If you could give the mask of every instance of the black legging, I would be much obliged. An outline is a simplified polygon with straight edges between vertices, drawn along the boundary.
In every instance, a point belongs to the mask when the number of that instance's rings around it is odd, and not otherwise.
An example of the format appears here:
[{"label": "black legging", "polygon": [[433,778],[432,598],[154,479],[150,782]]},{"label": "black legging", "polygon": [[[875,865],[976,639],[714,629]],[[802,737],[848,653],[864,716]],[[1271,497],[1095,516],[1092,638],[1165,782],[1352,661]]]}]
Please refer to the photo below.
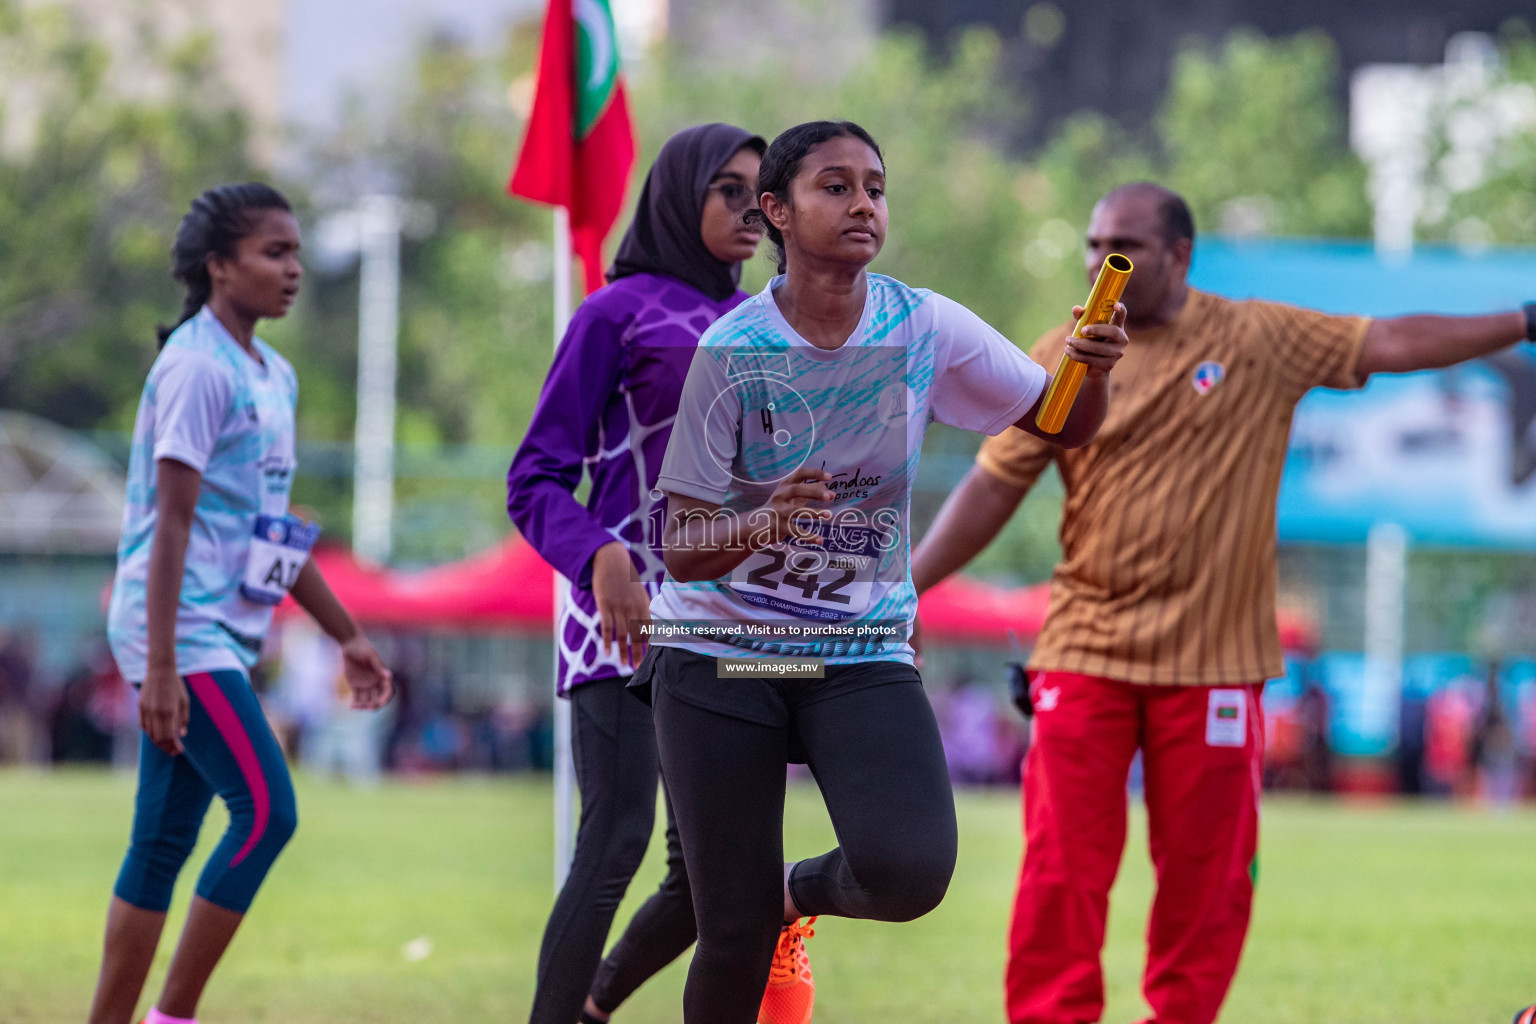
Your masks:
[{"label": "black legging", "polygon": [[582,807],[571,871],[553,907],[542,941],[530,1024],[575,1024],[589,992],[600,1010],[610,1013],[649,978],[685,951],[695,938],[692,903],[676,827],[668,807],[668,873],[658,889],[637,912],[607,958],[599,962],[614,915],[646,851],[653,828],[658,768],[655,735],[650,710],[623,690],[626,680],[616,678],[585,683],[571,690],[573,758]]},{"label": "black legging", "polygon": [[816,681],[773,684],[782,698],[788,726],[765,725],[705,709],[682,699],[667,684],[674,672],[715,672],[714,660],[669,647],[657,658],[653,696],[659,751],[683,844],[699,934],[683,1000],[686,1024],[753,1024],[783,917],[783,811],[787,763],[792,733],[819,786],[841,845],[820,856],[798,863],[790,879],[790,891],[801,913],[894,921],[912,920],[936,908],[945,893],[956,861],[957,831],[953,800],[936,722],[916,671],[894,662],[857,666],[895,680],[821,699]]}]

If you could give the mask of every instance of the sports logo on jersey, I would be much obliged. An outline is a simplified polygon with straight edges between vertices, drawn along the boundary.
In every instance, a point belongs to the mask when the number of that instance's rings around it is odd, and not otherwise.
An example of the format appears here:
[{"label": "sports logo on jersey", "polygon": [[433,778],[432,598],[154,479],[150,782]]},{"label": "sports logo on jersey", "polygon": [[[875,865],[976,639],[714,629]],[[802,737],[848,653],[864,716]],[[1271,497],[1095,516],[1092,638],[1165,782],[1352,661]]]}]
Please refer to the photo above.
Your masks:
[{"label": "sports logo on jersey", "polygon": [[1208,394],[1224,380],[1225,374],[1224,366],[1220,362],[1206,361],[1198,365],[1192,377],[1192,385],[1197,392],[1203,396]]},{"label": "sports logo on jersey", "polygon": [[[831,478],[824,484],[833,494],[833,501],[859,500],[869,497],[870,489],[880,486],[882,476],[878,474],[867,474],[860,467],[850,472],[846,470],[830,474]],[[824,471],[828,470],[824,459],[820,467]]]}]

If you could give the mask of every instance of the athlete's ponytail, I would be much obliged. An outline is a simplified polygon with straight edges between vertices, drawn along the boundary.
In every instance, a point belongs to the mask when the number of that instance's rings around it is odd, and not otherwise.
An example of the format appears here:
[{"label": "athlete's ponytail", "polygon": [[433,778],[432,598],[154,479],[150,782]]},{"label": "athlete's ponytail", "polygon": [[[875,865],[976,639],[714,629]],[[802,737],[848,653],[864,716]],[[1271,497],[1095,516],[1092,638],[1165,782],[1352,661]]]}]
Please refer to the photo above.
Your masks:
[{"label": "athlete's ponytail", "polygon": [[[759,173],[759,194],[771,193],[782,202],[788,202],[791,183],[797,174],[804,157],[816,146],[833,138],[852,137],[864,142],[873,150],[883,166],[884,160],[879,146],[864,128],[853,122],[824,120],[804,123],[787,129],[775,138],[762,157]],[[775,251],[779,274],[786,272],[786,257],[782,233],[769,222],[759,208],[748,212],[748,219],[761,223]]]},{"label": "athlete's ponytail", "polygon": [[232,257],[240,240],[250,232],[254,224],[253,212],[264,210],[291,211],[291,206],[281,193],[266,184],[254,183],[222,185],[209,189],[195,200],[181,222],[172,249],[172,277],[187,286],[181,315],[174,326],[158,326],[157,333],[161,348],[174,330],[198,313],[211,296],[212,285],[207,266],[207,257],[214,254]]}]

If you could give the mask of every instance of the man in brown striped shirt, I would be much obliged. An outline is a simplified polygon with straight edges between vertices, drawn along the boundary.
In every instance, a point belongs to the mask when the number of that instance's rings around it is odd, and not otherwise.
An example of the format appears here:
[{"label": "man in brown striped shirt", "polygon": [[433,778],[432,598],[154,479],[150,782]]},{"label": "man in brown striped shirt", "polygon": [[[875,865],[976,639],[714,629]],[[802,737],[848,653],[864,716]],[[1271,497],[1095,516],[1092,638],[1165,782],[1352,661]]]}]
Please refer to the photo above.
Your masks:
[{"label": "man in brown striped shirt", "polygon": [[[1534,309],[1480,317],[1415,316],[1378,320],[1328,315],[1270,302],[1227,300],[1186,286],[1195,230],[1184,200],[1158,185],[1137,183],[1114,189],[1093,208],[1085,260],[1090,282],[1109,252],[1125,253],[1136,265],[1124,296],[1131,342],[1114,376],[1108,417],[1093,443],[1061,451],[1015,428],[990,439],[914,554],[913,579],[919,593],[963,566],[996,536],[1048,463],[1056,460],[1067,492],[1060,532],[1063,558],[1053,574],[1050,611],[1030,663],[1037,732],[1023,773],[1026,846],[1011,931],[1006,993],[1011,1024],[1061,1024],[1099,1020],[1104,1005],[1100,964],[1108,897],[1126,839],[1126,776],[1137,748],[1143,751],[1152,856],[1157,877],[1143,990],[1157,1024],[1211,1024],[1237,967],[1251,907],[1262,753],[1261,685],[1283,671],[1275,618],[1277,496],[1294,406],[1311,387],[1357,388],[1371,374],[1444,366],[1490,353],[1527,337]],[[1055,367],[1071,325],[1050,330],[1029,353],[1046,367]]]}]

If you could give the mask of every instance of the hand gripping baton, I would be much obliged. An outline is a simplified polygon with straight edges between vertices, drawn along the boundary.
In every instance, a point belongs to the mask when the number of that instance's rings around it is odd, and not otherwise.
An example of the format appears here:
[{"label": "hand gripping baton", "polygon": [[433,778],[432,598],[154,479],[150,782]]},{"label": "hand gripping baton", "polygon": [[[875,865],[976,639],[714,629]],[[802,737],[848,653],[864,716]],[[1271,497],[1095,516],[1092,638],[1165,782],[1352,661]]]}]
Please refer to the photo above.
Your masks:
[{"label": "hand gripping baton", "polygon": [[[1087,326],[1109,322],[1133,269],[1132,261],[1120,254],[1112,253],[1105,260],[1084,307],[1084,311],[1073,332],[1072,337],[1082,337],[1082,330]],[[1054,434],[1061,430],[1071,409],[1086,373],[1087,366],[1064,352],[1036,419],[1037,426],[1044,432]]]}]

